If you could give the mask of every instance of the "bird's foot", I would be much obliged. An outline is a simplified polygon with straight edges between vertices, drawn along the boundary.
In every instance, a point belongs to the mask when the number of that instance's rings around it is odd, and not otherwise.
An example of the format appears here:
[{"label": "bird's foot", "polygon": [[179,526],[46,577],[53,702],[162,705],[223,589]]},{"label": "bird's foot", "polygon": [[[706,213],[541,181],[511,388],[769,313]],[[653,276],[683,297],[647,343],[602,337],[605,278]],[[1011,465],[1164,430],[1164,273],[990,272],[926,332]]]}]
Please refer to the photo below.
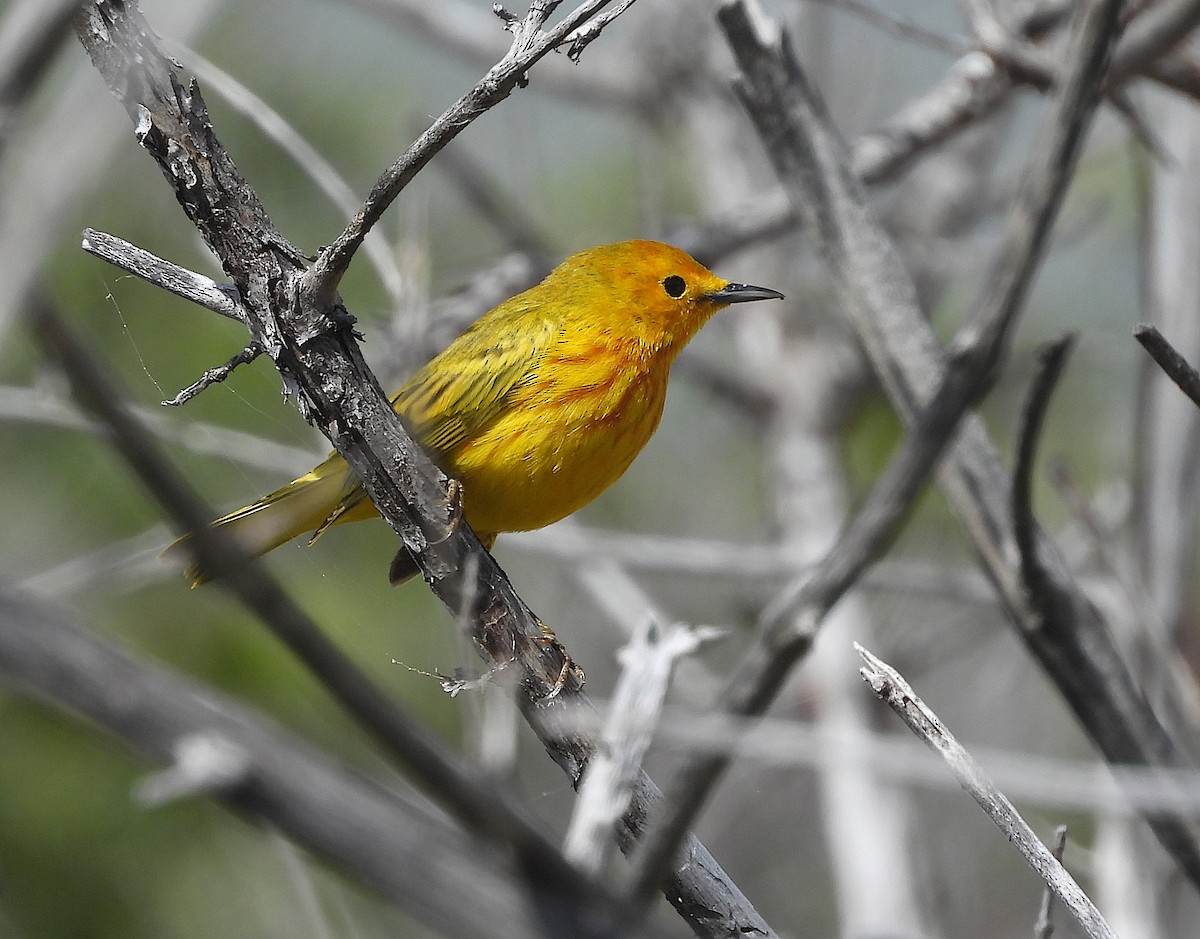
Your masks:
[{"label": "bird's foot", "polygon": [[442,541],[447,540],[457,532],[461,527],[464,516],[463,497],[464,489],[462,483],[454,477],[449,477],[447,485],[445,499],[447,514]]},{"label": "bird's foot", "polygon": [[549,691],[545,694],[539,703],[550,702],[569,687],[573,690],[581,690],[587,679],[583,669],[577,665],[561,644],[553,630],[538,618],[537,623],[543,634],[534,640],[553,649],[562,662],[561,668]]}]

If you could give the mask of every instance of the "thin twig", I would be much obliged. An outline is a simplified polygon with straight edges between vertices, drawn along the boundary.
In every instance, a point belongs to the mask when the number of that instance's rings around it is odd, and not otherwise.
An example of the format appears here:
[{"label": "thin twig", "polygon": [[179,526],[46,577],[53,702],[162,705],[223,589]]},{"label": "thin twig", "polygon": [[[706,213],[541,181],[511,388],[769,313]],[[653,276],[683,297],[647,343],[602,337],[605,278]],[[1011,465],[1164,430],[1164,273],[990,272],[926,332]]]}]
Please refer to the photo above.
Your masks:
[{"label": "thin twig", "polygon": [[[492,66],[504,49],[504,33],[496,28],[495,14],[488,6],[468,0],[440,0],[435,5],[426,0],[342,0],[343,4],[355,7],[373,16],[406,38],[412,38],[475,67],[486,69]],[[652,106],[653,88],[637,70],[630,68],[628,57],[596,59],[586,71],[581,71],[565,58],[552,57],[539,63],[538,91],[594,108],[640,113]]]},{"label": "thin twig", "polygon": [[1200,374],[1169,342],[1153,324],[1140,324],[1134,329],[1133,336],[1142,345],[1164,372],[1184,393],[1194,403],[1200,408]]},{"label": "thin twig", "polygon": [[1107,94],[1107,101],[1123,119],[1134,140],[1144,148],[1159,165],[1168,166],[1172,161],[1162,136],[1151,124],[1144,114],[1142,109],[1134,99],[1126,86],[1110,90]]},{"label": "thin twig", "polygon": [[541,26],[556,4],[532,3],[524,20],[507,22],[514,34],[512,47],[502,60],[492,67],[480,82],[439,117],[398,160],[389,167],[372,188],[361,209],[342,233],[321,253],[312,269],[303,278],[302,291],[310,296],[314,304],[324,309],[333,303],[338,285],[361,241],[412,178],[448,143],[478,117],[503,100],[524,82],[531,66],[560,45],[608,4],[609,0],[587,0],[550,29],[542,32]]},{"label": "thin twig", "polygon": [[[90,253],[176,295],[244,324],[250,321],[234,287],[223,287],[210,279],[159,257],[115,236],[88,228],[84,230],[81,247]],[[238,366],[252,362],[265,351],[258,340],[253,340],[224,364],[206,370],[200,378],[161,404],[180,407],[214,384],[225,381]]]},{"label": "thin twig", "polygon": [[[227,427],[192,421],[185,424],[166,418],[160,408],[152,409],[138,407],[134,409],[138,417],[154,431],[156,438],[178,449],[205,456],[218,456],[225,460],[276,475],[291,473],[321,457],[322,450],[288,445]],[[102,424],[83,412],[78,405],[52,387],[24,387],[0,385],[0,419],[25,422],[102,435],[107,430]]]},{"label": "thin twig", "polygon": [[1043,89],[1050,88],[1051,82],[1046,78],[1056,72],[1057,63],[1048,53],[1035,46],[1019,33],[1009,29],[998,17],[993,9],[990,0],[960,0],[960,4],[966,9],[971,30],[979,42],[980,49],[1003,66],[1008,73],[1015,78],[1040,85]]},{"label": "thin twig", "polygon": [[198,380],[182,389],[174,396],[161,402],[165,406],[182,406],[212,385],[225,381],[237,367],[252,362],[264,352],[263,348],[256,340],[251,342],[223,364],[206,370]]},{"label": "thin twig", "polygon": [[885,32],[941,52],[962,56],[973,49],[972,43],[961,37],[951,37],[926,28],[911,20],[875,6],[865,0],[813,0],[833,8],[845,11]]},{"label": "thin twig", "polygon": [[567,47],[566,54],[569,60],[578,63],[584,49],[597,38],[601,30],[627,10],[635,0],[621,0],[616,7],[601,14],[577,29],[565,38],[564,43]]},{"label": "thin twig", "polygon": [[534,256],[540,268],[554,254],[550,241],[539,229],[537,224],[524,207],[506,195],[497,181],[491,178],[487,167],[472,158],[458,147],[447,147],[440,152],[436,167],[448,175],[467,201],[508,243],[510,248]]},{"label": "thin twig", "polygon": [[1092,902],[1006,798],[983,772],[970,754],[958,742],[932,710],[928,708],[899,673],[857,643],[855,647],[866,663],[859,672],[880,699],[887,703],[917,736],[942,756],[950,770],[963,788],[979,804],[1076,919],[1091,939],[1116,939],[1115,934]]},{"label": "thin twig", "polygon": [[593,876],[601,876],[615,846],[613,835],[616,824],[628,808],[676,663],[682,657],[693,653],[706,638],[711,638],[720,631],[691,629],[680,624],[663,629],[649,616],[618,655],[623,667],[613,695],[609,716],[579,788],[578,798],[564,842],[564,855]]},{"label": "thin twig", "polygon": [[[895,785],[935,792],[948,792],[952,785],[938,766],[894,735],[862,728],[853,742],[840,733],[800,720],[770,717],[746,718],[723,714],[698,714],[691,707],[664,708],[655,737],[664,746],[706,753],[736,751],[748,770],[805,768],[828,772],[851,764]],[[1012,797],[1050,812],[1079,812],[1128,819],[1142,812],[1170,812],[1192,816],[1200,814],[1200,770],[1110,766],[1099,760],[1073,760],[1035,755],[1010,749],[974,748],[976,758]],[[593,735],[604,725],[603,701],[599,711],[578,709],[564,725],[573,731]]]},{"label": "thin twig", "polygon": [[[1034,931],[1034,939],[1051,939],[1054,929],[1052,916],[1054,893],[1048,884],[1044,890],[1038,916]],[[1064,853],[1067,840],[1067,828],[1064,824],[1056,828],[1051,852],[1056,861],[1062,863]]]},{"label": "thin twig", "polygon": [[1046,575],[1040,564],[1037,553],[1037,525],[1032,504],[1032,487],[1037,446],[1048,407],[1075,341],[1075,334],[1068,334],[1043,347],[1038,353],[1038,369],[1027,396],[1018,425],[1018,444],[1014,467],[1011,502],[1013,532],[1020,556],[1021,577],[1028,589],[1035,594],[1045,590]]}]

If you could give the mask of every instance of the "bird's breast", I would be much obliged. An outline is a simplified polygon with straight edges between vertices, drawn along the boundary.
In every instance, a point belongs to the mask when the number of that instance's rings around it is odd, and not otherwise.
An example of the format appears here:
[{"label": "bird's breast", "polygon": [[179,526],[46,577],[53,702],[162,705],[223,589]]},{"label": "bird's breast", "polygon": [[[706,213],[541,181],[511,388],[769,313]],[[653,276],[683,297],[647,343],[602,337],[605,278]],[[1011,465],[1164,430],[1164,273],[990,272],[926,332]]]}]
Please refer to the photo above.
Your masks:
[{"label": "bird's breast", "polygon": [[454,455],[449,470],[463,481],[467,519],[476,530],[490,532],[535,529],[559,520],[591,501],[620,477],[654,433],[663,411],[669,367],[622,350],[594,346],[559,349],[546,356],[526,381],[513,391],[503,414],[486,431],[469,441]]}]

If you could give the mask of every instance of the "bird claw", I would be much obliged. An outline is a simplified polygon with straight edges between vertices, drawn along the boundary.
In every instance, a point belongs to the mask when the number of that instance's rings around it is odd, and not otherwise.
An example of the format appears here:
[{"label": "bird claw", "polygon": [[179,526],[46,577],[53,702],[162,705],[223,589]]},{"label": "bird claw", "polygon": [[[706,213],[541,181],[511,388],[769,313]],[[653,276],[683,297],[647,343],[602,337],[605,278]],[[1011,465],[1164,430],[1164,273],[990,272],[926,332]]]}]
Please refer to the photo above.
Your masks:
[{"label": "bird claw", "polygon": [[448,540],[452,536],[460,529],[464,517],[463,498],[463,485],[458,479],[451,477],[448,481],[446,492],[446,503],[448,511],[448,516],[442,541]]},{"label": "bird claw", "polygon": [[562,666],[549,692],[539,699],[538,704],[548,703],[553,700],[571,684],[577,689],[582,688],[587,678],[582,668],[576,664],[559,641],[552,629],[538,618],[537,623],[543,634],[533,641],[552,647],[562,659]]},{"label": "bird claw", "polygon": [[445,495],[445,504],[447,512],[447,517],[437,538],[431,536],[428,540],[428,544],[432,547],[444,545],[460,530],[464,518],[463,499],[463,487],[460,481],[450,476],[447,485]]}]

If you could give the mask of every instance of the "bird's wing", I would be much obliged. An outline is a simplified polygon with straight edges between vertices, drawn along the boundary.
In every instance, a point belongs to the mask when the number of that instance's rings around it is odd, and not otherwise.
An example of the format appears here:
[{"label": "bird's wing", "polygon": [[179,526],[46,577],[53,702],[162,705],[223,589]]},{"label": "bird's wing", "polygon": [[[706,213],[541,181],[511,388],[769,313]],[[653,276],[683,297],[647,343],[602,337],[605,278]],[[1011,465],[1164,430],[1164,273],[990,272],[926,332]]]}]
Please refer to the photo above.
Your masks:
[{"label": "bird's wing", "polygon": [[415,375],[392,399],[393,406],[419,443],[435,453],[446,454],[496,418],[513,392],[531,379],[558,332],[552,323],[542,320],[529,323],[514,316],[514,329],[503,331],[472,328]]}]

